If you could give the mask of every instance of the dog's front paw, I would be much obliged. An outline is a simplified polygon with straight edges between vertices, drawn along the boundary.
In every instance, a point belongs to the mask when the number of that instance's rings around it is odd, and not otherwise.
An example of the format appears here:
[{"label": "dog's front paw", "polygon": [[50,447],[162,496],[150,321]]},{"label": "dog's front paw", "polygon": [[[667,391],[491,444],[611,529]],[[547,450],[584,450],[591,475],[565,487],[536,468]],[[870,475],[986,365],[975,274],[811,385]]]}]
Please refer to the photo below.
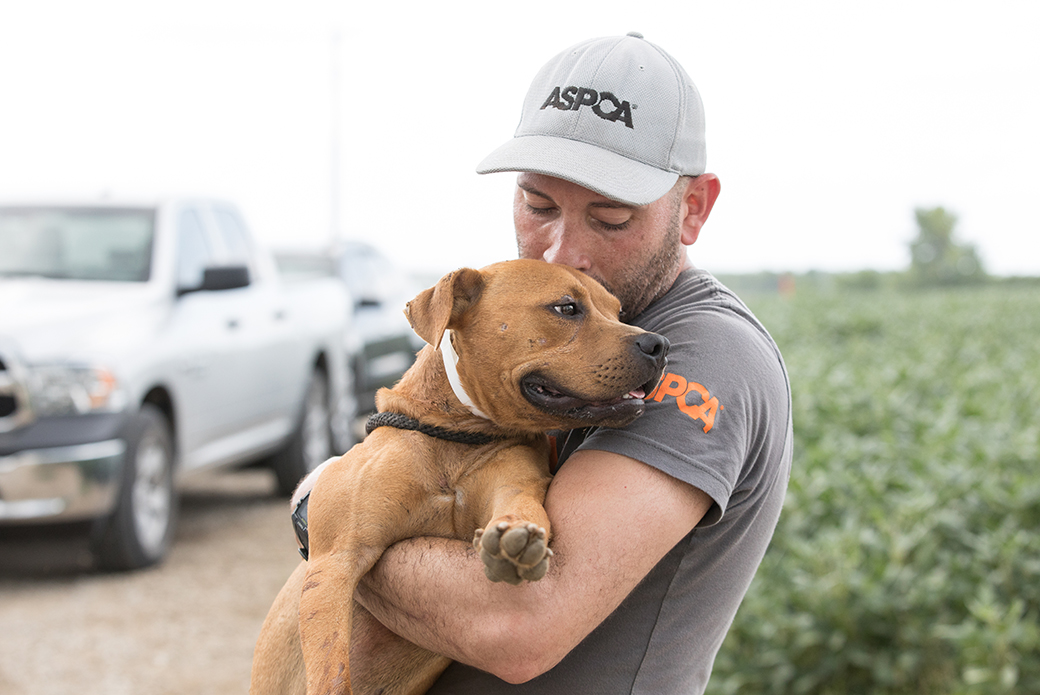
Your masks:
[{"label": "dog's front paw", "polygon": [[547,532],[536,524],[525,522],[513,524],[503,521],[484,529],[477,529],[474,536],[473,546],[479,551],[485,566],[485,574],[492,582],[504,581],[515,585],[524,580],[535,581],[544,577],[553,551],[547,547]]}]

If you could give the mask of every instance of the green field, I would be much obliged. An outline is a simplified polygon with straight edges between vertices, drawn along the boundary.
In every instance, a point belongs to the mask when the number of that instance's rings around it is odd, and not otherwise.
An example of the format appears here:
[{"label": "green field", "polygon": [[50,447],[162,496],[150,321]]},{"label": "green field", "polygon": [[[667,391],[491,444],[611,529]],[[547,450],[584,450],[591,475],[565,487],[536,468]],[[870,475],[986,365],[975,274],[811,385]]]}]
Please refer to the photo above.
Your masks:
[{"label": "green field", "polygon": [[789,297],[766,295],[745,297],[781,347],[789,370],[794,397],[795,459],[787,501],[772,544],[716,662],[709,694],[1040,694],[1040,288],[987,286],[944,291],[798,292]]}]

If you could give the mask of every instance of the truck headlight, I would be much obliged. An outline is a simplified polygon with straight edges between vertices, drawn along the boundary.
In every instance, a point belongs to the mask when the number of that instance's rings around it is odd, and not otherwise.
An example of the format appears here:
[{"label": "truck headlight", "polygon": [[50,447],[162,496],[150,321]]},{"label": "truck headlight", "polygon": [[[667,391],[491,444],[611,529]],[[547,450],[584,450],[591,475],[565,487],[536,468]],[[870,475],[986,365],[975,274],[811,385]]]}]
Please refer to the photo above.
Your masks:
[{"label": "truck headlight", "polygon": [[28,389],[33,410],[38,416],[80,414],[101,411],[119,411],[126,405],[126,397],[113,373],[107,369],[96,367],[61,365],[46,365],[29,368]]}]

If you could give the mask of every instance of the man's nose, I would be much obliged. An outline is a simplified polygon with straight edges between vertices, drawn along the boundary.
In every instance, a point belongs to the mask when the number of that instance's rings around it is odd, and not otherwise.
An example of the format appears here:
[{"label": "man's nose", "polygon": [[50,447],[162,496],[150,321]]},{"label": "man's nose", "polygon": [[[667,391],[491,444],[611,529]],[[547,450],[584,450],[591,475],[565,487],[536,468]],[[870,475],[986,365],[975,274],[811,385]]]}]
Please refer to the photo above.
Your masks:
[{"label": "man's nose", "polygon": [[583,235],[571,225],[562,220],[555,222],[549,232],[549,243],[542,256],[546,262],[561,264],[583,271],[588,271],[591,267],[591,260],[588,250],[583,241]]}]

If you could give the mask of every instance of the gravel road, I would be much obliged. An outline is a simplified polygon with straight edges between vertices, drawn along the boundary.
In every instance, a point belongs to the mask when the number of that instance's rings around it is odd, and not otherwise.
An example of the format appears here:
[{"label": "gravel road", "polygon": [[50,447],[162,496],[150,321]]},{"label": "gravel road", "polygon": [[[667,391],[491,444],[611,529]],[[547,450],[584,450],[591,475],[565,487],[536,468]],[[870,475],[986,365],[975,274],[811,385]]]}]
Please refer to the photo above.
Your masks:
[{"label": "gravel road", "polygon": [[[201,475],[185,484],[178,535],[168,559],[160,567],[129,574],[100,574],[77,568],[77,547],[23,549],[15,556],[10,548],[0,548],[0,693],[7,695],[230,695],[247,692],[253,647],[265,615],[278,590],[299,560],[289,521],[287,500],[275,495],[273,477],[264,470]],[[40,565],[54,563],[44,553],[59,554],[66,566],[42,571]]]}]

